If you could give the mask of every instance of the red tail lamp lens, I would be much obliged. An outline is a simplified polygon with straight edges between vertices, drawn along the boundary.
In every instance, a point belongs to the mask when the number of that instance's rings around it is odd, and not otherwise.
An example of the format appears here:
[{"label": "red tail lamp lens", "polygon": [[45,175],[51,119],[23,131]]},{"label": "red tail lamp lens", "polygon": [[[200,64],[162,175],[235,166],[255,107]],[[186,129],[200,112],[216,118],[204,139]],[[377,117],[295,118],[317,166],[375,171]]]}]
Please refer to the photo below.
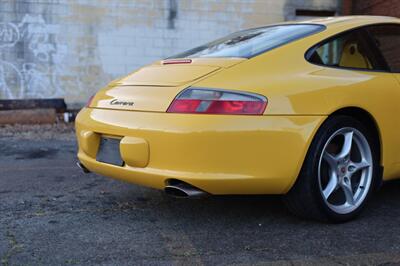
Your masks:
[{"label": "red tail lamp lens", "polygon": [[174,100],[170,107],[169,106],[168,112],[183,113],[192,113],[196,112],[197,109],[201,102],[201,100]]},{"label": "red tail lamp lens", "polygon": [[248,93],[206,89],[187,89],[179,95],[172,103],[166,112],[173,113],[192,113],[215,114],[227,114],[250,115],[259,115],[263,114],[267,105],[267,100],[264,96]]}]

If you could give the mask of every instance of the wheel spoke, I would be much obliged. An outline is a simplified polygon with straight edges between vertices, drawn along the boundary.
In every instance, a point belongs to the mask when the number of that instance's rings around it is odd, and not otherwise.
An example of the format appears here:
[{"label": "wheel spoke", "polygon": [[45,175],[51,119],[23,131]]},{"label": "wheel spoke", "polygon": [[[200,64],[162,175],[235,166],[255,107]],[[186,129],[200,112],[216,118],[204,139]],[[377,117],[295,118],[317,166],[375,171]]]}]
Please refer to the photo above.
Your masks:
[{"label": "wheel spoke", "polygon": [[355,164],[356,168],[357,171],[362,170],[366,168],[369,168],[370,166],[370,165],[367,161],[363,160],[362,162],[358,163]]},{"label": "wheel spoke", "polygon": [[323,159],[328,163],[332,170],[336,168],[337,166],[337,159],[331,154],[326,151],[323,154]]},{"label": "wheel spoke", "polygon": [[353,135],[354,133],[355,132],[351,131],[344,134],[344,141],[343,146],[341,151],[337,157],[341,159],[342,159],[349,156],[352,148],[353,139]]},{"label": "wheel spoke", "polygon": [[346,200],[346,203],[350,205],[354,205],[354,196],[350,179],[349,180],[348,182],[341,185],[342,188],[344,192]]},{"label": "wheel spoke", "polygon": [[331,170],[330,177],[330,179],[326,187],[323,191],[323,195],[327,201],[330,196],[336,189],[338,185],[338,180],[337,175],[335,171]]},{"label": "wheel spoke", "polygon": [[363,170],[370,167],[372,165],[365,160],[360,161],[362,162],[356,163],[350,163],[349,167],[349,171],[352,175],[359,171]]}]

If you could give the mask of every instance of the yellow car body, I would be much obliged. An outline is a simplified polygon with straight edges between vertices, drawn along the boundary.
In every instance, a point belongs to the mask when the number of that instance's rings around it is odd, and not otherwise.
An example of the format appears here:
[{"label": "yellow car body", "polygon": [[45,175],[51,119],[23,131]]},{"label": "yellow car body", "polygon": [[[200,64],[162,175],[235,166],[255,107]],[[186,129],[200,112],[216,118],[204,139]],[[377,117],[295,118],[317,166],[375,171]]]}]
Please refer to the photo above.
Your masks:
[{"label": "yellow car body", "polygon": [[[111,83],[96,94],[89,106],[82,109],[76,119],[76,131],[79,147],[78,158],[85,168],[98,174],[157,189],[164,189],[169,180],[180,180],[211,194],[285,194],[290,190],[298,177],[311,142],[323,122],[335,112],[348,112],[365,115],[366,119],[376,130],[381,152],[380,162],[383,168],[383,180],[390,180],[400,176],[400,149],[399,126],[400,120],[396,117],[400,112],[400,74],[378,71],[339,69],[310,63],[304,58],[307,51],[316,44],[341,32],[368,25],[387,23],[399,24],[400,20],[395,18],[362,16],[358,17],[343,17],[315,20],[306,23],[323,25],[325,29],[248,59],[238,58],[193,58],[189,65],[155,63],[140,69],[121,79]],[[267,97],[269,103],[263,114],[258,116],[206,114],[183,114],[166,112],[171,103],[180,92],[191,86],[254,93]],[[120,155],[125,163],[122,167],[100,162],[96,158],[102,136],[120,140]]]}]

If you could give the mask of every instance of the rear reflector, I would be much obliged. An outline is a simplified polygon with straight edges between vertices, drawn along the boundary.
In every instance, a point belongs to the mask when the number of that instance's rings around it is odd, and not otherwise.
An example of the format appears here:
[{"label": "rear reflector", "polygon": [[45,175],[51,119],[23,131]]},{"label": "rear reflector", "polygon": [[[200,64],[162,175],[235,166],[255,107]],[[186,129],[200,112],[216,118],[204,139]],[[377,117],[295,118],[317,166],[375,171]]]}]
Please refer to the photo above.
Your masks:
[{"label": "rear reflector", "polygon": [[259,115],[263,114],[267,105],[267,99],[263,96],[255,94],[210,89],[196,88],[189,88],[181,93],[171,104],[167,111],[170,113],[187,113],[220,114],[254,115]]},{"label": "rear reflector", "polygon": [[179,64],[188,64],[192,63],[192,60],[190,59],[169,59],[171,60],[166,60],[162,61],[163,66],[164,65]]},{"label": "rear reflector", "polygon": [[90,107],[91,104],[95,96],[96,95],[92,95],[88,100],[85,106],[86,107]]}]

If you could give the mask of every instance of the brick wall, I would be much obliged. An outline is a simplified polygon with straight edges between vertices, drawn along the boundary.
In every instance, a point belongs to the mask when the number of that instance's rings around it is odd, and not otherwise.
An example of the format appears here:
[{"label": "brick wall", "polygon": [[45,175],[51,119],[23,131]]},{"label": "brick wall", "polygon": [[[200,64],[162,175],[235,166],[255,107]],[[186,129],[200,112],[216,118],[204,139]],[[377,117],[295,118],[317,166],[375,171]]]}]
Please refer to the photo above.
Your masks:
[{"label": "brick wall", "polygon": [[210,0],[48,0],[2,0],[0,4],[0,98],[30,98],[65,97],[68,103],[84,102],[90,95],[113,79],[126,74],[143,65],[241,29],[294,18],[294,12],[297,7],[316,9],[337,9],[336,0]]},{"label": "brick wall", "polygon": [[400,0],[354,0],[352,1],[348,0],[344,0],[344,9],[343,14],[366,15],[380,15],[389,16],[400,17]]}]

